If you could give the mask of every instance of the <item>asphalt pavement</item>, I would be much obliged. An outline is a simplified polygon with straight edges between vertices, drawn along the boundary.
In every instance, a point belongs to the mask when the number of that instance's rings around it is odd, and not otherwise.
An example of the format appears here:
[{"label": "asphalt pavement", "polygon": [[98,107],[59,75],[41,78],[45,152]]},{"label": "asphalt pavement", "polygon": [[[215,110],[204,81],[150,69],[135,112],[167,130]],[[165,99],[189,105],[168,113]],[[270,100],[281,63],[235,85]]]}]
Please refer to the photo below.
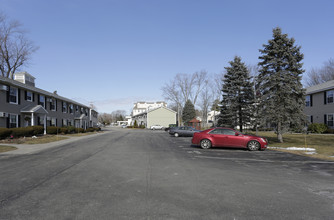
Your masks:
[{"label": "asphalt pavement", "polygon": [[182,137],[176,138],[163,131],[124,129],[112,129],[102,134],[73,139],[37,147],[27,152],[22,149],[5,154],[0,154],[0,219],[334,219],[334,163],[271,150],[252,152],[242,149],[219,148],[204,150],[190,143],[191,138]]}]

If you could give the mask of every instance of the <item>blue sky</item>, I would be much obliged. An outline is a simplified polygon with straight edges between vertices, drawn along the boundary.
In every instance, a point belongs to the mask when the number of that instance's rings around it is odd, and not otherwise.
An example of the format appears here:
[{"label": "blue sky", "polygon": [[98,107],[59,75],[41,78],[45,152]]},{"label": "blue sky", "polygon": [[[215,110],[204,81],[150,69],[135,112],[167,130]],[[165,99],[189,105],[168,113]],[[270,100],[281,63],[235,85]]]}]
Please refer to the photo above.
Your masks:
[{"label": "blue sky", "polygon": [[237,54],[247,64],[254,65],[258,63],[259,51],[272,37],[272,28],[280,26],[283,32],[294,38],[304,54],[304,68],[307,72],[313,67],[320,67],[330,58],[334,58],[334,32],[333,28],[334,18],[334,2],[330,0],[283,0],[279,1],[265,0],[195,0],[96,0],[0,0],[0,10],[11,18],[20,21],[28,32],[28,36],[40,49],[34,54],[30,65],[22,69],[35,76],[37,87],[52,92],[56,89],[60,95],[71,98],[86,104],[92,103],[97,106],[99,112],[109,112],[119,109],[129,112],[135,101],[163,101],[161,87],[178,73],[191,73],[203,70],[213,73],[220,73]]}]

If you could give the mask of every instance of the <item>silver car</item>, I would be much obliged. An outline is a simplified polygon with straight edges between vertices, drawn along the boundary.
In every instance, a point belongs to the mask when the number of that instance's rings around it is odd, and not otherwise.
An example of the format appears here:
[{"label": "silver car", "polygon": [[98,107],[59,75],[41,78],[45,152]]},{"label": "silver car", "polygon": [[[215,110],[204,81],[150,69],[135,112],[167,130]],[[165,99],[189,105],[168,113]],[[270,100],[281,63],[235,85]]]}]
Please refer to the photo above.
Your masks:
[{"label": "silver car", "polygon": [[199,132],[201,131],[188,126],[182,126],[180,127],[176,127],[170,128],[169,133],[171,135],[176,136],[174,137],[185,136],[192,137],[194,133]]},{"label": "silver car", "polygon": [[153,125],[149,128],[152,130],[162,130],[163,128],[163,126],[159,125]]}]

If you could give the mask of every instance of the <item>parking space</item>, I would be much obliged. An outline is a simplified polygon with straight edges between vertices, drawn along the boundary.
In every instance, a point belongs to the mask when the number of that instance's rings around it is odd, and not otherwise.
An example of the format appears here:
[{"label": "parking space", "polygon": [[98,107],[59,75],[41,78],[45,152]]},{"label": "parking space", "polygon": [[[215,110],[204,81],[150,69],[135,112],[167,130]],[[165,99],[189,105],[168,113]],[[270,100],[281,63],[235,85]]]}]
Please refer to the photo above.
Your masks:
[{"label": "parking space", "polygon": [[222,161],[220,162],[228,161],[233,162],[247,166],[262,167],[260,166],[271,167],[273,170],[285,168],[292,170],[304,171],[305,173],[315,172],[326,176],[330,176],[334,175],[334,161],[328,161],[282,152],[268,149],[264,151],[249,151],[246,149],[224,148],[219,148],[203,149],[198,146],[191,145],[191,137],[180,137],[176,138],[170,135],[169,140],[173,146],[174,150],[181,151],[179,152],[185,154],[188,156],[196,159]]}]

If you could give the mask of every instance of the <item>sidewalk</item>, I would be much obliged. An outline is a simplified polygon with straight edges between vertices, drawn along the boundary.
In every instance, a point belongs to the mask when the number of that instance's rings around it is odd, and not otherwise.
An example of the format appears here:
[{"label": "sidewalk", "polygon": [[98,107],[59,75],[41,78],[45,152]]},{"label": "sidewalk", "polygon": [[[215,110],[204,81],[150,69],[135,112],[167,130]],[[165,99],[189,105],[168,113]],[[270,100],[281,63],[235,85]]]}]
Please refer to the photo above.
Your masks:
[{"label": "sidewalk", "polygon": [[0,153],[0,156],[5,155],[17,155],[28,154],[32,154],[48,149],[71,143],[76,141],[90,138],[98,136],[112,132],[109,130],[104,130],[104,131],[100,133],[92,134],[85,136],[77,137],[69,136],[65,136],[69,138],[68,139],[52,142],[44,144],[12,144],[8,143],[4,144],[0,144],[0,145],[4,145],[16,147],[17,148],[16,150]]}]

